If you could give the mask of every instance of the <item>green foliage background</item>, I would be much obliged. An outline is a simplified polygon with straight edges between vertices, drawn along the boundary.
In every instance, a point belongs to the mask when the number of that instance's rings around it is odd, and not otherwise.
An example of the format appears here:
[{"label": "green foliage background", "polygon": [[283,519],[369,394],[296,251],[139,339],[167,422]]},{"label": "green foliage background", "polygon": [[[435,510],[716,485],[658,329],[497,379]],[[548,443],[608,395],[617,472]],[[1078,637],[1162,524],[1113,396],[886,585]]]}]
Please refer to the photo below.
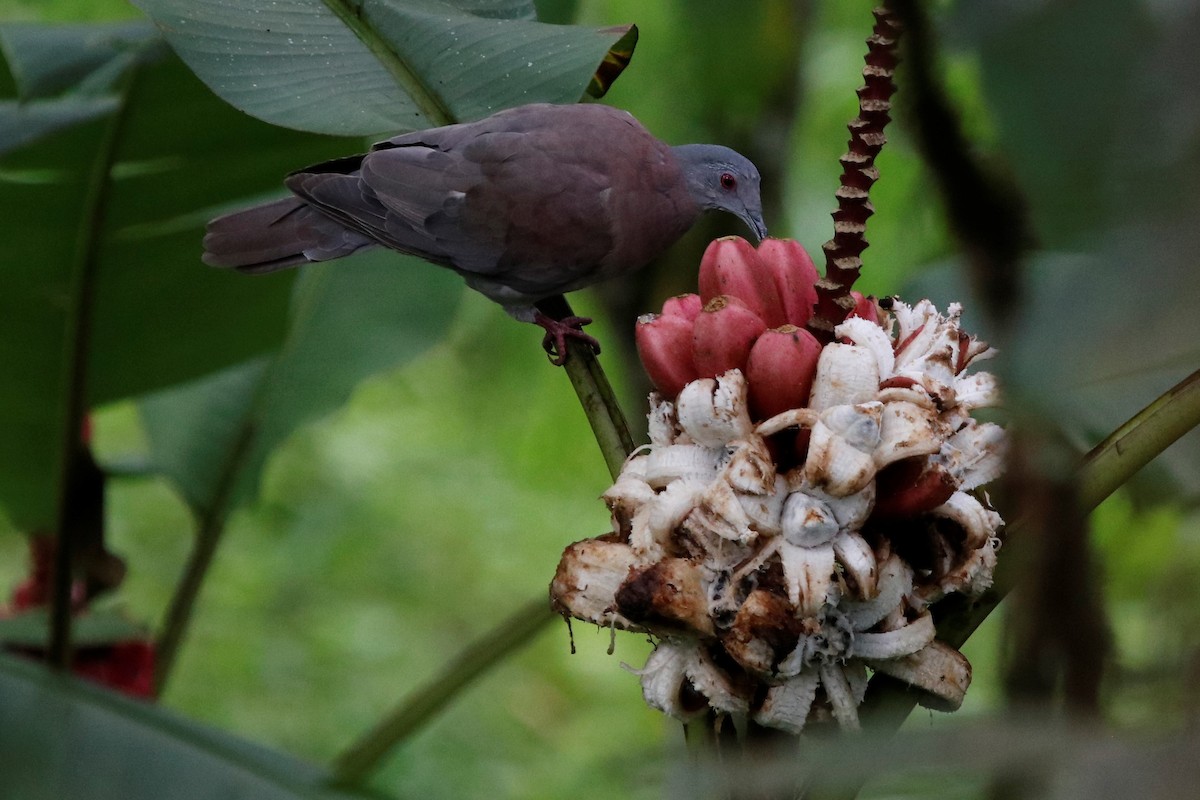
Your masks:
[{"label": "green foliage background", "polygon": [[[163,704],[192,717],[318,762],[327,761],[413,688],[428,680],[473,637],[546,588],[563,545],[606,529],[608,516],[597,497],[607,485],[607,474],[566,378],[544,363],[534,330],[508,321],[499,308],[475,294],[463,294],[445,339],[401,370],[379,374],[357,387],[347,405],[293,434],[267,462],[257,500],[234,513]],[[775,139],[757,145],[777,153],[786,171],[772,234],[799,238],[814,254],[827,237],[847,121],[855,115],[868,3],[804,3],[800,20],[779,2],[579,0],[577,21],[597,26],[636,21],[642,34],[632,65],[607,96],[670,142],[753,136],[743,128],[773,108],[772,87],[793,85],[800,99]],[[394,756],[374,782],[395,796],[437,798],[658,797],[682,743],[679,726],[643,706],[636,680],[618,665],[640,666],[650,647],[637,636],[617,634],[615,655],[606,655],[610,634],[576,625],[573,656],[566,627],[554,624],[518,655],[492,671]],[[1093,517],[1118,656],[1109,687],[1113,721],[1137,730],[1172,728],[1197,712],[1182,675],[1200,661],[1200,523],[1186,502],[1149,502],[1150,495],[1124,491]],[[889,295],[953,251],[933,189],[905,132],[902,113],[880,163],[862,290]],[[109,483],[110,545],[130,564],[130,574],[113,602],[132,618],[157,624],[191,544],[193,522],[183,502],[163,479],[125,478]],[[993,146],[1004,133],[987,106],[979,52],[965,46],[949,54],[947,77],[975,139]],[[956,719],[917,714],[911,726],[945,726],[999,708],[996,616],[967,645],[976,680]],[[125,401],[96,411],[96,447],[102,463],[121,464],[146,458],[150,448],[134,407]],[[136,19],[138,12],[120,0],[0,0],[0,20]],[[26,570],[24,536],[0,527],[0,588],[13,585]],[[630,409],[640,409],[641,375],[623,366],[616,343],[605,363]],[[695,280],[686,265],[651,282],[664,290],[643,311]],[[601,320],[592,331],[605,343],[621,339],[615,324]],[[578,311],[604,315],[598,295],[575,299]],[[875,796],[900,796],[916,785],[877,788]],[[697,233],[679,246],[694,257],[703,241]],[[1111,200],[1123,185],[1093,188]],[[0,236],[19,236],[0,219]],[[1170,385],[1159,381],[1145,400]]]}]

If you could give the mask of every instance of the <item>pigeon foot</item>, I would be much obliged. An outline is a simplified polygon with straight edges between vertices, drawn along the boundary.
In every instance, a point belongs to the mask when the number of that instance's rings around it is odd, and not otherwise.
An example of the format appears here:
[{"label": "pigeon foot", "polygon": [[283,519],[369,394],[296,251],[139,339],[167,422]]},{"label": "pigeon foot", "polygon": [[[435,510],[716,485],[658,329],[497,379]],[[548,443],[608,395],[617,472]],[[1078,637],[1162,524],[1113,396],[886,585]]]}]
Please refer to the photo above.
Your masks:
[{"label": "pigeon foot", "polygon": [[567,338],[575,339],[590,347],[597,355],[601,350],[599,342],[593,337],[582,330],[583,326],[592,322],[592,319],[573,315],[557,320],[537,311],[532,322],[544,328],[546,332],[541,345],[550,358],[551,363],[557,366],[564,365],[568,356]]}]

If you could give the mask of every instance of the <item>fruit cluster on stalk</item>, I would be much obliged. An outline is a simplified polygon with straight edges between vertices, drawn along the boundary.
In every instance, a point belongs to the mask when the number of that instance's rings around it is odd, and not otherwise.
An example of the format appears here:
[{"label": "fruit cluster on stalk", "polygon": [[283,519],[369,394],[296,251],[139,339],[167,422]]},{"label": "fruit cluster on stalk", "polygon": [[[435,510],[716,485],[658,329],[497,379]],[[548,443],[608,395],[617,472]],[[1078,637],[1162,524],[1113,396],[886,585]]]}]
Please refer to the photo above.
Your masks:
[{"label": "fruit cluster on stalk", "polygon": [[637,322],[639,355],[658,390],[650,398],[650,443],[633,454],[604,498],[612,513],[612,532],[567,547],[550,591],[563,615],[656,636],[656,648],[639,674],[647,703],[684,720],[712,711],[795,733],[817,718],[854,728],[870,671],[889,673],[913,685],[930,708],[957,708],[970,682],[970,666],[958,651],[938,641],[928,606],[949,592],[976,594],[989,587],[1003,523],[980,489],[1001,472],[1005,437],[999,425],[975,421],[971,412],[999,401],[995,378],[968,368],[993,351],[959,328],[960,306],[942,314],[930,303],[856,297],[856,308],[824,346],[806,330],[816,297],[817,272],[806,252],[794,241],[768,239],[757,248],[733,236],[713,242],[701,262],[698,295],[679,296]]}]

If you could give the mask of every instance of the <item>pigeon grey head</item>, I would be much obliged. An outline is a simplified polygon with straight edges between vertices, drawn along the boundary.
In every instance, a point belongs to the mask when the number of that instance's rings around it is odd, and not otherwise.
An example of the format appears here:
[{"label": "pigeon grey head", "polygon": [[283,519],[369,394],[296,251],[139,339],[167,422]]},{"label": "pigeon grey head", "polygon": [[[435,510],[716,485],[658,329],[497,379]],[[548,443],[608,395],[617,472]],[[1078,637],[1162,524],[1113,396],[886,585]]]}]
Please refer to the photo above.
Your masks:
[{"label": "pigeon grey head", "polygon": [[726,211],[740,218],[752,231],[759,242],[767,236],[767,229],[763,219],[760,195],[760,177],[757,169],[751,161],[730,148],[716,145],[693,144],[673,147],[672,150],[684,173],[691,197],[702,209]]}]

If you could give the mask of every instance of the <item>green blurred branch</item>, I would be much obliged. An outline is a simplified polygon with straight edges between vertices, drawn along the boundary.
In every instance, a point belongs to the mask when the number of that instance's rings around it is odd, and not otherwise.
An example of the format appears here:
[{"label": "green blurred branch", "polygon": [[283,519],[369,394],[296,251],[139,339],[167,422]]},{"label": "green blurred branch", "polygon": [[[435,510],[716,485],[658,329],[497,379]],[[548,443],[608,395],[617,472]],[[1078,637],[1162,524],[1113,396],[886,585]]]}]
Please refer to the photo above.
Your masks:
[{"label": "green blurred branch", "polygon": [[404,741],[446,706],[470,682],[529,641],[555,617],[546,597],[539,597],[527,603],[506,619],[471,643],[453,660],[445,666],[438,677],[413,692],[392,712],[337,757],[333,766],[336,784],[341,785],[357,784],[377,767],[389,751]]},{"label": "green blurred branch", "polygon": [[116,159],[121,130],[127,116],[135,66],[117,87],[119,104],[106,123],[87,184],[87,194],[76,246],[69,293],[64,342],[67,351],[62,382],[65,401],[56,521],[57,546],[51,604],[51,627],[47,660],[54,666],[64,668],[70,663],[72,598],[77,545],[76,511],[81,501],[77,494],[82,488],[84,472],[90,457],[81,440],[84,419],[87,412],[88,376],[98,264],[98,251],[101,243],[105,211],[111,186],[111,171]]},{"label": "green blurred branch", "polygon": [[[555,617],[546,598],[540,596],[529,601],[512,615],[470,644],[431,682],[415,691],[335,760],[334,771],[338,785],[356,784],[377,767],[384,757],[445,707],[468,684],[531,639]],[[608,379],[590,348],[579,341],[568,341],[569,355],[564,367],[591,426],[611,475],[615,479],[633,445],[632,437]],[[560,318],[573,315],[567,301],[560,296],[548,301],[549,312]]]},{"label": "green blurred branch", "polygon": [[913,0],[886,0],[905,33],[903,59],[907,66],[906,94],[912,120],[911,127],[925,163],[938,186],[945,215],[963,251],[984,310],[1002,326],[1011,319],[1026,288],[1022,285],[1024,257],[1037,239],[1024,200],[1008,173],[989,162],[991,158],[967,138],[960,114],[947,93],[934,26],[929,16],[931,4]]},{"label": "green blurred branch", "polygon": [[564,367],[590,424],[611,476],[616,479],[628,455],[634,448],[633,440],[612,388],[596,357],[589,348],[576,341],[569,341],[568,345],[569,355]]},{"label": "green blurred branch", "polygon": [[235,489],[246,457],[254,442],[256,427],[253,416],[247,416],[224,465],[211,504],[201,513],[194,545],[169,605],[163,625],[156,642],[155,677],[156,692],[161,696],[175,662],[204,580],[212,563],[235,498]]}]

